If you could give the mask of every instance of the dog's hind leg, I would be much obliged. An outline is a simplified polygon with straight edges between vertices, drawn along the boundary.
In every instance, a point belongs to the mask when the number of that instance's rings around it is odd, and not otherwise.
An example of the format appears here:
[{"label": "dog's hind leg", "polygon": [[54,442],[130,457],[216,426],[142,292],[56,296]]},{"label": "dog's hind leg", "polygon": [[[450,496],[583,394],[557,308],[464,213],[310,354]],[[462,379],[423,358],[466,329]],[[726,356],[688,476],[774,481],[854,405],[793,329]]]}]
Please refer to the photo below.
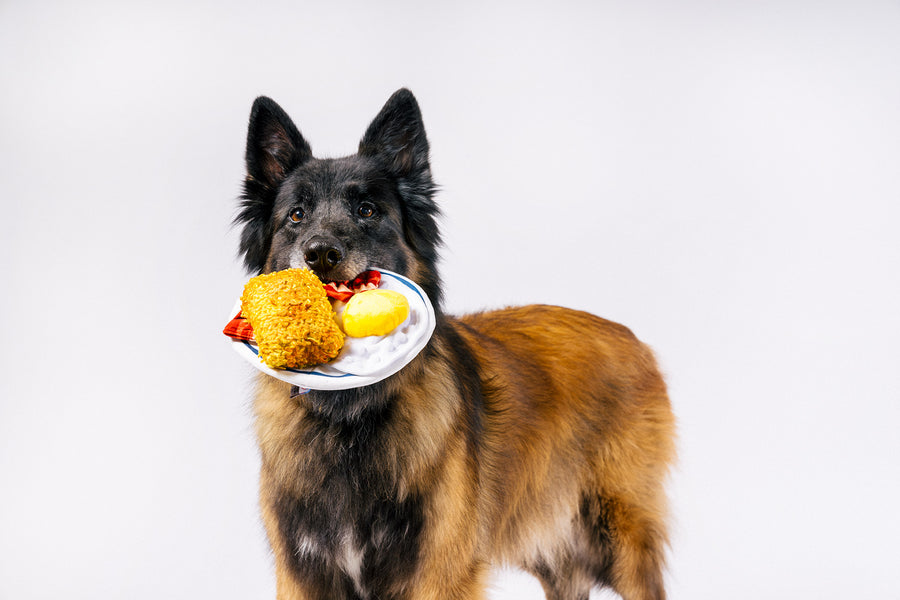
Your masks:
[{"label": "dog's hind leg", "polygon": [[630,503],[620,498],[598,497],[584,501],[582,514],[594,556],[589,565],[597,584],[611,587],[625,600],[665,600],[666,596],[663,583],[663,571],[666,536],[664,526],[660,517],[641,505]]},{"label": "dog's hind leg", "polygon": [[592,578],[576,562],[570,553],[564,556],[557,556],[551,561],[540,560],[533,564],[526,566],[525,570],[535,576],[541,584],[547,600],[588,600],[593,582]]},{"label": "dog's hind leg", "polygon": [[547,600],[589,600],[590,590],[590,586],[576,585],[570,580],[563,580],[552,577],[545,577],[535,574],[538,578],[542,586]]}]

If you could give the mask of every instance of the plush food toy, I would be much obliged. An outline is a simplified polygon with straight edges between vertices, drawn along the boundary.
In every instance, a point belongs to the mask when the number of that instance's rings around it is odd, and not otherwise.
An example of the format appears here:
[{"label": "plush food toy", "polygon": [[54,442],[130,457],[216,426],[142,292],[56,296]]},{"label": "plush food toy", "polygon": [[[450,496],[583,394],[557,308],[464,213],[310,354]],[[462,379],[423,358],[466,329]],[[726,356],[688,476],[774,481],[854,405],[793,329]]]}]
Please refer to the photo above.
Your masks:
[{"label": "plush food toy", "polygon": [[390,344],[354,345],[353,338],[390,335],[409,317],[411,310],[407,296],[389,289],[379,289],[382,277],[379,271],[369,269],[350,281],[322,283],[312,272],[305,269],[288,269],[255,277],[246,284],[240,303],[242,309],[224,328],[223,333],[231,339],[257,348],[254,352],[265,365],[277,369],[311,367],[329,362],[336,366],[345,355],[341,351],[349,352],[349,363],[357,367],[362,356],[377,350],[382,353],[396,347]]},{"label": "plush food toy", "polygon": [[344,331],[348,336],[355,337],[378,336],[387,335],[400,325],[409,315],[409,303],[406,297],[398,292],[390,290],[372,290],[355,294],[349,300],[343,311],[342,318]]},{"label": "plush food toy", "polygon": [[313,272],[306,269],[288,269],[254,277],[246,284],[241,300],[241,315],[249,321],[258,346],[260,359],[271,368],[290,368],[310,366],[328,362],[337,356],[344,344],[344,336],[334,319],[335,315],[322,283]]}]

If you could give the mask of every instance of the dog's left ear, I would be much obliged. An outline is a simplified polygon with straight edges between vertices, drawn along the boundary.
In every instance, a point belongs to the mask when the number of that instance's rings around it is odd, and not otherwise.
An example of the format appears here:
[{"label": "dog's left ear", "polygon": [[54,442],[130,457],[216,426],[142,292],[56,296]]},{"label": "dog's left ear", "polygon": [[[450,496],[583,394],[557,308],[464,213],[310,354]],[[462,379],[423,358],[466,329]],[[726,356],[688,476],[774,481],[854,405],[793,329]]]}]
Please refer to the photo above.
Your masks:
[{"label": "dog's left ear", "polygon": [[359,156],[372,158],[385,166],[396,181],[401,198],[405,238],[419,256],[422,266],[417,282],[423,287],[435,306],[440,306],[442,296],[437,273],[437,249],[440,244],[440,236],[436,219],[439,212],[433,197],[436,187],[432,180],[429,162],[429,147],[420,110],[415,98],[408,89],[400,89],[392,95],[368,128],[359,145]]},{"label": "dog's left ear", "polygon": [[359,155],[378,158],[386,161],[389,168],[399,177],[413,176],[429,168],[429,148],[418,103],[412,93],[404,87],[393,94],[368,128],[359,145]]}]

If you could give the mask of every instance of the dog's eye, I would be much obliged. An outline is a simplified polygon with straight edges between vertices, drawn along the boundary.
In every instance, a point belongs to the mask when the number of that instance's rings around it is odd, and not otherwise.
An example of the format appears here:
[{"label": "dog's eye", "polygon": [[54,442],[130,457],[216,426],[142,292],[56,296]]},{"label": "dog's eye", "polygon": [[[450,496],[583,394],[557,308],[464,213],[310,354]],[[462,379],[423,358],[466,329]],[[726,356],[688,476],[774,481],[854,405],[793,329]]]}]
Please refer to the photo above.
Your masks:
[{"label": "dog's eye", "polygon": [[375,214],[375,206],[367,202],[360,205],[357,210],[358,215],[363,218],[372,218]]},{"label": "dog's eye", "polygon": [[302,221],[305,215],[305,213],[302,208],[296,208],[291,211],[289,216],[290,220],[294,223],[298,223]]}]

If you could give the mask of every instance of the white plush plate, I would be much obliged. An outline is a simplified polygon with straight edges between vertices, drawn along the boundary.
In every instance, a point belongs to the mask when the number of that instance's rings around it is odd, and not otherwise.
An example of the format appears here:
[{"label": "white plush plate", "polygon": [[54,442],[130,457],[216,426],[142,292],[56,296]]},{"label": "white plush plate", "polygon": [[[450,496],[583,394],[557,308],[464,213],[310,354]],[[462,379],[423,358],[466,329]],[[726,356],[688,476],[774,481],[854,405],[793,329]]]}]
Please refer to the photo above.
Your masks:
[{"label": "white plush plate", "polygon": [[[347,336],[343,347],[337,358],[325,364],[305,369],[271,369],[259,359],[257,345],[246,341],[232,340],[233,348],[244,358],[259,370],[278,379],[303,388],[322,390],[340,390],[370,385],[388,377],[406,366],[425,346],[433,333],[436,323],[434,309],[428,297],[416,283],[398,274],[376,268],[382,275],[379,289],[394,290],[404,295],[409,300],[410,312],[406,320],[388,335],[357,338]],[[240,299],[231,314],[235,315],[240,309]],[[344,308],[340,304],[338,313]]]}]

